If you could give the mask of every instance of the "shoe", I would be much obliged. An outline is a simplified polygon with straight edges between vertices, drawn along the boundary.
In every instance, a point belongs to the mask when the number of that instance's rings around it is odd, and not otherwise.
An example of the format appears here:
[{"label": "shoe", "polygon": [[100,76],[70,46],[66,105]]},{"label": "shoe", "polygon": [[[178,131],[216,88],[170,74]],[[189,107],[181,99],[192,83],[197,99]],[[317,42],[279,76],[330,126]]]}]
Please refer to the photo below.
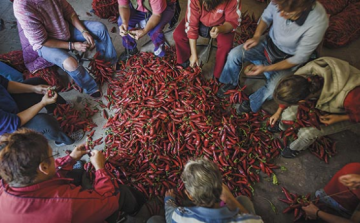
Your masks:
[{"label": "shoe", "polygon": [[249,113],[251,110],[250,106],[250,102],[247,100],[245,101],[243,101],[236,109],[236,111],[237,115],[241,115],[243,113]]},{"label": "shoe", "polygon": [[125,61],[127,60],[132,56],[138,53],[139,51],[136,46],[135,48],[130,50],[131,49],[125,49],[125,50],[119,57],[118,61]]},{"label": "shoe", "polygon": [[154,55],[158,57],[160,57],[160,58],[165,56],[165,46],[166,45],[162,44],[156,49],[154,49]]},{"label": "shoe", "polygon": [[231,95],[227,95],[225,94],[228,90],[232,90],[236,88],[238,86],[234,86],[233,84],[225,84],[221,86],[216,94],[217,97],[220,98],[226,98],[230,96]]},{"label": "shoe", "polygon": [[99,99],[101,97],[101,93],[98,89],[97,91],[89,95],[91,96],[91,97],[95,99]]},{"label": "shoe", "polygon": [[276,121],[274,125],[272,127],[271,125],[267,126],[267,130],[272,133],[278,133],[282,131],[282,129],[280,129],[279,122],[280,121]]},{"label": "shoe", "polygon": [[287,158],[295,158],[299,153],[299,151],[291,150],[289,146],[285,147],[281,153],[282,157]]},{"label": "shoe", "polygon": [[185,61],[185,62],[181,64],[177,64],[177,65],[182,67],[183,69],[187,69],[185,68],[189,67],[190,63],[190,61],[189,60]]},{"label": "shoe", "polygon": [[[79,141],[84,137],[85,133],[82,129],[80,129],[76,131],[71,133],[69,136],[71,138],[76,142]],[[59,147],[67,145],[68,144],[66,144],[63,142],[56,142],[55,140],[55,146]]]}]

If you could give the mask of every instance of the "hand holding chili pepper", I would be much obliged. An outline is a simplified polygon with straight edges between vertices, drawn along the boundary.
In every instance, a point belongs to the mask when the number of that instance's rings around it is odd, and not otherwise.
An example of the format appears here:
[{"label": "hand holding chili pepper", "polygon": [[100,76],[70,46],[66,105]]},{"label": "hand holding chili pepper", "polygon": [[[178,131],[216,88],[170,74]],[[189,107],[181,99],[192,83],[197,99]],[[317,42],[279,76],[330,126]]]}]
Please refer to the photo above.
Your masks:
[{"label": "hand holding chili pepper", "polygon": [[86,51],[90,46],[86,41],[85,43],[79,42],[74,42],[73,45],[74,48],[72,49],[76,49],[74,50],[81,52],[86,52]]},{"label": "hand holding chili pepper", "polygon": [[318,207],[311,202],[310,203],[310,204],[306,206],[303,206],[302,208],[305,212],[306,213],[306,217],[309,219],[317,219],[317,218],[316,214],[319,209]]},{"label": "hand holding chili pepper", "polygon": [[83,144],[81,145],[80,145],[74,148],[72,152],[70,153],[70,157],[75,160],[77,161],[81,159],[84,155],[90,152],[90,151],[85,149],[85,145]]},{"label": "hand holding chili pepper", "polygon": [[55,103],[58,95],[57,94],[55,91],[53,97],[50,97],[46,92],[44,95],[41,101],[41,102],[43,105],[44,106]]},{"label": "hand holding chili pepper", "polygon": [[269,123],[271,126],[275,126],[273,125],[279,120],[281,113],[280,114],[278,113],[274,113],[269,119]]},{"label": "hand holding chili pepper", "polygon": [[247,72],[246,76],[247,75],[250,76],[254,76],[259,75],[265,72],[266,70],[267,72],[267,66],[261,65],[257,65],[253,66],[251,70]]},{"label": "hand holding chili pepper", "polygon": [[46,94],[48,89],[51,87],[48,85],[36,85],[34,86],[33,87],[33,92],[37,94]]},{"label": "hand holding chili pepper", "polygon": [[124,36],[128,35],[128,25],[126,24],[121,24],[119,27],[119,32],[120,36],[124,37]]},{"label": "hand holding chili pepper", "polygon": [[86,41],[89,45],[90,50],[92,50],[95,46],[95,42],[93,38],[89,32],[88,31],[84,31],[86,32],[82,32],[84,33],[82,34]]},{"label": "hand holding chili pepper", "polygon": [[340,182],[345,186],[351,189],[352,190],[359,188],[360,188],[360,175],[358,174],[347,174],[339,177],[339,182]]},{"label": "hand holding chili pepper", "polygon": [[95,170],[103,169],[105,167],[105,163],[106,161],[105,157],[102,152],[101,152],[97,150],[93,150],[92,152],[91,150],[91,154],[90,161],[93,165],[95,168]]},{"label": "hand holding chili pepper", "polygon": [[137,29],[131,32],[133,33],[130,33],[134,35],[134,36],[133,38],[137,40],[138,40],[144,36],[146,34],[143,29]]},{"label": "hand holding chili pepper", "polygon": [[244,43],[243,48],[246,50],[250,49],[256,46],[256,44],[257,46],[260,40],[260,37],[256,37],[254,36],[253,38],[249,39]]},{"label": "hand holding chili pepper", "polygon": [[337,122],[344,121],[349,119],[348,115],[341,115],[330,114],[326,115],[320,116],[320,122],[326,125],[330,125],[335,123]]}]

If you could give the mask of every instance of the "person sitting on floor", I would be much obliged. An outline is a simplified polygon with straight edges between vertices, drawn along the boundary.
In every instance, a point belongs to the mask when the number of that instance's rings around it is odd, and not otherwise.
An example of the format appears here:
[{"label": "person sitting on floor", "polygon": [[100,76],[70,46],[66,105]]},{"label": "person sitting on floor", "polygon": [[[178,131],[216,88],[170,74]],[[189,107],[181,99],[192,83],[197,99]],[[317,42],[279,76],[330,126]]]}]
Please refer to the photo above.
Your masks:
[{"label": "person sitting on floor", "polygon": [[[119,56],[119,61],[126,61],[130,56],[134,55],[138,52],[136,40],[138,40],[147,34],[149,35],[155,47],[154,50],[154,54],[159,57],[165,57],[165,37],[163,31],[165,25],[170,22],[174,15],[176,4],[176,0],[118,0],[119,4],[119,11],[120,15],[118,21],[119,29],[119,33],[122,38],[122,43],[125,49],[125,51]],[[139,24],[140,28],[135,30],[135,27]]]},{"label": "person sitting on floor", "polygon": [[[229,90],[235,89],[238,85],[240,73],[245,62],[250,62],[254,64],[248,72],[244,72],[249,76],[255,76],[264,74],[267,80],[267,84],[249,96],[249,101],[244,101],[236,110],[239,115],[244,112],[257,112],[265,101],[272,99],[272,94],[277,83],[284,77],[289,75],[300,66],[316,56],[315,50],[321,42],[328,25],[328,20],[326,12],[322,5],[315,0],[272,0],[263,13],[260,19],[253,37],[243,44],[238,46],[231,50],[219,80],[224,85],[218,90],[217,95],[220,99],[227,97],[225,93]],[[265,35],[262,34],[270,27],[269,34]]]},{"label": "person sitting on floor", "polygon": [[305,212],[307,218],[312,219],[320,219],[328,223],[360,223],[360,163],[350,163],[345,166],[335,174],[327,185],[322,189],[316,191],[315,196],[320,197],[320,204],[326,204],[326,206],[331,208],[337,214],[332,214],[327,211],[320,209],[312,203],[309,205],[302,208]]},{"label": "person sitting on floor", "polygon": [[[69,136],[62,131],[56,119],[51,115],[56,107],[56,103],[62,104],[66,104],[65,100],[55,92],[53,97],[49,97],[47,92],[50,86],[47,85],[46,81],[40,78],[31,78],[26,80],[22,83],[8,80],[2,76],[0,76],[0,135],[7,133],[11,133],[22,127],[30,128],[43,134],[47,139],[55,141],[55,145],[59,146],[72,144],[76,141],[80,140],[84,135],[83,130],[78,130]],[[39,113],[45,106],[47,113]]]},{"label": "person sitting on floor", "polygon": [[[197,222],[235,222],[258,223],[263,222],[261,217],[255,215],[255,210],[253,205],[249,198],[244,196],[234,197],[227,186],[222,183],[222,177],[219,169],[214,162],[204,159],[190,160],[185,166],[181,178],[185,186],[185,192],[188,197],[196,206],[192,207],[178,207],[176,204],[174,190],[167,190],[165,197],[165,210],[166,222],[176,222],[180,223]],[[161,216],[154,216],[148,220],[146,223],[165,222],[165,219]],[[225,202],[227,206],[221,206],[221,201]]]},{"label": "person sitting on floor", "polygon": [[297,116],[298,103],[303,100],[312,99],[317,99],[315,107],[321,111],[326,112],[326,114],[320,117],[321,126],[320,130],[314,127],[300,128],[297,134],[298,138],[294,141],[282,151],[281,155],[286,158],[292,158],[297,156],[299,151],[307,149],[318,137],[324,136],[347,130],[360,134],[360,71],[345,61],[330,57],[322,57],[307,64],[301,68],[293,75],[282,79],[275,88],[273,96],[275,101],[280,105],[277,112],[271,117],[269,123],[274,126],[267,128],[273,133],[285,130],[288,126],[281,121],[277,122],[281,115],[281,120],[294,121]]},{"label": "person sitting on floor", "polygon": [[234,37],[236,28],[240,26],[241,18],[241,0],[189,0],[185,16],[173,33],[173,37],[175,42],[177,58],[177,63],[184,68],[189,66],[193,67],[199,65],[198,56],[196,45],[199,35],[206,38],[212,38],[217,39],[217,44],[218,48],[216,54],[216,61],[214,71],[214,77],[219,78],[225,64],[227,55],[233,46]]},{"label": "person sitting on floor", "polygon": [[[18,22],[18,27],[20,31],[20,37],[23,47],[25,57],[30,54],[29,50],[33,50],[41,57],[50,63],[50,65],[55,64],[66,71],[79,86],[84,89],[86,93],[95,98],[101,97],[99,89],[95,81],[86,70],[68,51],[75,50],[80,52],[84,52],[95,47],[103,59],[110,62],[114,65],[116,64],[117,54],[105,25],[96,21],[80,21],[77,14],[69,3],[65,0],[22,0],[13,2],[14,14]],[[28,69],[32,72],[37,69],[41,69],[45,66],[43,62],[36,62],[34,69]],[[26,43],[30,43],[31,47],[26,47]],[[22,30],[24,35],[21,35]]]},{"label": "person sitting on floor", "polygon": [[[84,145],[78,146],[68,155],[62,158],[54,159],[58,154],[54,154],[45,137],[38,133],[28,129],[22,129],[11,134],[0,137],[0,175],[2,179],[0,186],[0,213],[2,222],[80,222],[105,222],[108,218],[118,214],[119,210],[129,214],[134,214],[139,210],[145,201],[143,194],[132,188],[122,185],[118,185],[113,176],[104,168],[106,160],[102,152],[95,150],[90,151],[85,149]],[[93,189],[85,189],[80,186],[76,186],[72,183],[72,179],[64,178],[72,169],[76,161],[80,160],[84,155],[90,153],[90,161],[96,170]]]}]

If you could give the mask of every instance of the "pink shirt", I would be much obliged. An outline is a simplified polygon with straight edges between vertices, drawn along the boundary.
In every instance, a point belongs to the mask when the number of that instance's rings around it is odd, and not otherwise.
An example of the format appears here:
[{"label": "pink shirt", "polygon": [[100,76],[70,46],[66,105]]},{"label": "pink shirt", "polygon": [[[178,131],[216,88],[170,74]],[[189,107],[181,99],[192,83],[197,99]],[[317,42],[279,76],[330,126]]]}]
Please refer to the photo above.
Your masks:
[{"label": "pink shirt", "polygon": [[14,14],[17,20],[24,31],[25,36],[29,41],[34,51],[36,51],[41,48],[43,43],[49,38],[67,41],[70,37],[69,24],[71,21],[71,17],[75,12],[71,5],[65,0],[15,0],[13,6],[14,10]]},{"label": "pink shirt", "polygon": [[[167,5],[167,1],[165,0],[149,0],[149,1],[152,11],[153,14],[160,14],[166,9]],[[138,6],[137,10],[143,12],[148,12],[148,11],[143,5],[143,0],[137,0]],[[129,5],[130,3],[130,1],[128,0],[118,0],[119,5],[122,6]]]}]

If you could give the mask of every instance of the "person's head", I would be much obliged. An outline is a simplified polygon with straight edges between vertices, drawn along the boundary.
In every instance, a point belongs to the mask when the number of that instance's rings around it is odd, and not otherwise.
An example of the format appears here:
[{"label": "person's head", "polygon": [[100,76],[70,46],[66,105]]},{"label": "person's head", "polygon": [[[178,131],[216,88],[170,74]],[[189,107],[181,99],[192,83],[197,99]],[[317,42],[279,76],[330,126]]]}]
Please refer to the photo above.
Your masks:
[{"label": "person's head", "polygon": [[203,207],[214,207],[215,204],[220,202],[220,198],[222,191],[222,177],[220,171],[214,162],[208,160],[202,159],[197,159],[195,160],[191,160],[186,164],[183,172],[181,178],[184,183],[186,191],[185,191],[189,199],[193,201],[195,205]]},{"label": "person's head", "polygon": [[306,11],[311,10],[314,5],[316,4],[316,0],[273,0],[273,3],[277,5],[281,16],[286,19],[290,19],[295,20],[300,17],[302,13]]},{"label": "person's head", "polygon": [[304,100],[316,95],[322,89],[323,85],[323,78],[319,76],[310,76],[306,77],[298,75],[291,75],[280,80],[275,89],[273,95],[274,100],[279,104],[290,105],[296,105],[299,101]]},{"label": "person's head", "polygon": [[206,10],[210,12],[210,11],[214,10],[217,6],[226,1],[228,0],[200,0],[201,4],[205,6]]},{"label": "person's head", "polygon": [[11,187],[23,187],[52,178],[55,174],[55,166],[54,159],[52,155],[52,150],[48,143],[47,139],[39,133],[28,129],[22,129],[10,134],[1,137],[0,145],[2,149],[0,152],[0,175]]}]

